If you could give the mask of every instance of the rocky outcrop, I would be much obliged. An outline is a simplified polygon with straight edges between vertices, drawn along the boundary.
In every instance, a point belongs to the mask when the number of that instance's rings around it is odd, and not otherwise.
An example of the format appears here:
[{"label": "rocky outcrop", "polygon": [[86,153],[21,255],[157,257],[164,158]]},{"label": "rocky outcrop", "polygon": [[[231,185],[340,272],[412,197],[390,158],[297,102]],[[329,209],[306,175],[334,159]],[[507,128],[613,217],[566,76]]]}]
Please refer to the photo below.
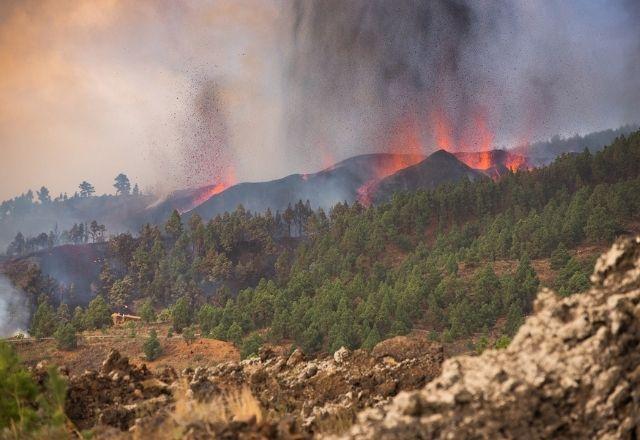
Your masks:
[{"label": "rocky outcrop", "polygon": [[[209,368],[188,368],[178,374],[171,369],[155,372],[131,364],[127,358],[112,349],[99,371],[89,371],[69,378],[65,412],[79,429],[97,428],[97,438],[119,438],[127,433],[134,438],[145,438],[146,433],[163,431],[167,426],[182,433],[188,438],[208,438],[212,432],[224,438],[286,438],[310,438],[315,431],[327,432],[335,420],[351,425],[357,412],[365,408],[386,403],[400,391],[417,389],[438,375],[443,361],[443,351],[441,345],[416,337],[398,337],[377,347],[376,356],[361,350],[352,351],[342,347],[334,355],[310,360],[299,350],[284,355],[280,347],[265,346],[260,351],[259,356],[239,362],[225,362]],[[225,422],[208,418],[206,411],[186,426],[173,423],[177,405],[218,405],[220,401],[242,389],[248,389],[264,417],[259,420],[233,420]]]},{"label": "rocky outcrop", "polygon": [[463,356],[450,359],[444,363],[442,374],[419,391],[402,392],[387,405],[362,412],[345,438],[424,438],[606,438],[640,438],[640,239],[627,239],[619,241],[598,260],[592,279],[594,287],[587,292],[562,299],[550,290],[541,290],[535,303],[533,315],[527,319],[508,348],[504,350],[489,350],[477,357]]},{"label": "rocky outcrop", "polygon": [[[266,419],[277,420],[286,415],[293,418],[298,429],[304,432],[315,432],[324,421],[337,417],[347,417],[350,421],[357,412],[367,407],[382,404],[402,390],[413,390],[421,387],[439,374],[443,358],[442,346],[422,338],[402,336],[394,339],[378,350],[383,354],[378,357],[363,350],[352,351],[342,347],[332,356],[308,361],[299,349],[287,356],[276,355],[274,350],[269,347],[263,347],[258,357],[239,362],[231,362],[220,364],[212,368],[199,368],[194,371],[185,371],[182,375],[188,379],[193,397],[199,400],[206,400],[216,395],[247,384],[265,412]],[[401,348],[409,349],[401,356]]]},{"label": "rocky outcrop", "polygon": [[130,364],[128,358],[122,357],[118,351],[112,350],[103,363],[100,371],[87,371],[80,375],[70,377],[65,405],[66,415],[81,429],[87,429],[98,423],[125,430],[131,427],[137,419],[155,413],[158,409],[167,406],[173,397],[168,384],[176,380],[177,376],[173,370],[167,369],[157,374],[152,374],[144,364],[140,367]]}]

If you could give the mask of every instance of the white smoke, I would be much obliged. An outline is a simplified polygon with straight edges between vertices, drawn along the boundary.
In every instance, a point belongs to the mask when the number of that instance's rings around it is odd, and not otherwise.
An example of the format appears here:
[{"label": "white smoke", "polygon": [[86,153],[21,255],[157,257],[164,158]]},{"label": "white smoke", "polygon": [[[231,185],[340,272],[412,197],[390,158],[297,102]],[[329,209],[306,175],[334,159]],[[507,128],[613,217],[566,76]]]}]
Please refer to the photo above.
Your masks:
[{"label": "white smoke", "polygon": [[26,335],[26,330],[29,320],[29,311],[28,300],[26,294],[15,288],[5,276],[0,275],[0,337],[4,338],[16,335],[20,333]]}]

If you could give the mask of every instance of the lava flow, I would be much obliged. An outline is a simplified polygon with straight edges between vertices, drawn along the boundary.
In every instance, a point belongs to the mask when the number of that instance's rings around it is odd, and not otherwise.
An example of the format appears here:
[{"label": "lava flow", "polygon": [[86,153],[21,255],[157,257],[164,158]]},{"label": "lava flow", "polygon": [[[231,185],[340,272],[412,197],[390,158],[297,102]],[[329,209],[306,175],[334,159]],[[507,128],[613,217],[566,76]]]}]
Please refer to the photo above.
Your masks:
[{"label": "lava flow", "polygon": [[422,145],[416,120],[409,118],[402,123],[398,125],[389,144],[390,155],[386,156],[376,164],[373,177],[357,189],[357,199],[363,206],[369,206],[372,202],[372,195],[379,181],[403,169],[413,165],[423,160]]}]

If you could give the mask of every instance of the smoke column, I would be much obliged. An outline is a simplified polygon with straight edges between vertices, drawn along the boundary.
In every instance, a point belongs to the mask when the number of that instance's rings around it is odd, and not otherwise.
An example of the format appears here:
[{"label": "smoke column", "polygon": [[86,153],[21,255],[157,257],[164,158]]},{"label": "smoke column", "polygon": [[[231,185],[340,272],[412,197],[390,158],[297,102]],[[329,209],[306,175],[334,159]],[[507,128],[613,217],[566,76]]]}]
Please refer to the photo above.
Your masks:
[{"label": "smoke column", "polygon": [[29,309],[25,294],[14,288],[5,276],[0,275],[0,337],[5,338],[20,333],[27,334],[26,330],[29,322]]},{"label": "smoke column", "polygon": [[289,111],[287,130],[290,145],[306,154],[325,149],[356,152],[386,151],[402,130],[413,130],[426,152],[450,143],[453,149],[481,150],[487,147],[508,146],[558,134],[570,134],[636,122],[640,119],[638,67],[638,2],[568,1],[553,0],[542,2],[519,1],[411,0],[325,0],[321,1],[295,1],[292,6],[292,45],[289,59],[287,107]]}]

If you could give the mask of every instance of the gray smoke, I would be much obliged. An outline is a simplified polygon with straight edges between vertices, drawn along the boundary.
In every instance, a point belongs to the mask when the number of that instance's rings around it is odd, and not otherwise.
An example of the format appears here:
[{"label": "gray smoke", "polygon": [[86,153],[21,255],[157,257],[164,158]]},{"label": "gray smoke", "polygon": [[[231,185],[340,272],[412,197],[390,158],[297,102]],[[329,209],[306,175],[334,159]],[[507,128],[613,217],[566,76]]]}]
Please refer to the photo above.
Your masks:
[{"label": "gray smoke", "polygon": [[29,307],[26,294],[13,287],[8,279],[4,276],[0,274],[0,337],[3,338],[12,336],[18,333],[27,334],[27,329],[29,321]]},{"label": "gray smoke", "polygon": [[339,156],[385,149],[406,123],[413,126],[424,148],[429,151],[435,147],[434,115],[444,115],[450,122],[453,140],[458,147],[477,149],[484,140],[477,121],[485,120],[487,129],[495,136],[494,144],[510,145],[549,137],[558,133],[566,135],[637,122],[640,118],[640,69],[638,21],[640,15],[638,1],[556,0],[541,2],[501,0],[333,0],[309,1],[299,0],[293,3],[292,22],[293,43],[289,59],[287,106],[287,131],[291,148],[306,154],[327,148]]}]

